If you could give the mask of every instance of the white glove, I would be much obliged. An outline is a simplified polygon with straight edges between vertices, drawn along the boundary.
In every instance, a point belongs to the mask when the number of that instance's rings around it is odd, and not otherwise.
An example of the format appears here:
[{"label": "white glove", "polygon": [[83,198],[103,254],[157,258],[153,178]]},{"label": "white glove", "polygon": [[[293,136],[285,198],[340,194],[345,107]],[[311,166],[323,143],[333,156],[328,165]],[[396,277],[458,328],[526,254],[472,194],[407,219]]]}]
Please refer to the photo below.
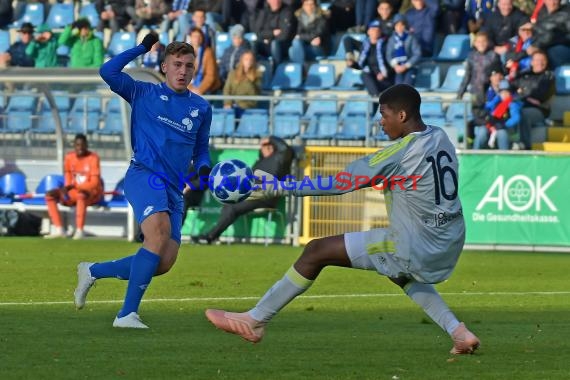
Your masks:
[{"label": "white glove", "polygon": [[[254,176],[258,178],[261,183],[255,183],[256,188],[250,195],[246,200],[259,200],[279,197],[283,195],[285,191],[282,187],[278,185],[278,180],[271,174],[258,169],[254,171]],[[277,186],[275,186],[275,182],[277,182]]]}]

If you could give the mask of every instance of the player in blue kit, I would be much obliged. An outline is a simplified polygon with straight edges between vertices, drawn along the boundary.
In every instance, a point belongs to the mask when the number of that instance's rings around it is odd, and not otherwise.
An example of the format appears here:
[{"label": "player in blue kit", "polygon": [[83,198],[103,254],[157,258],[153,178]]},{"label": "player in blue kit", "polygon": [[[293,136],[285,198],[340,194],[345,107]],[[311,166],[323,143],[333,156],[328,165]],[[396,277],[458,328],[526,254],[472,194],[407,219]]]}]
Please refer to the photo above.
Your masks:
[{"label": "player in blue kit", "polygon": [[166,47],[164,60],[161,67],[166,76],[166,81],[158,84],[137,81],[122,71],[127,64],[150,50],[158,40],[156,35],[148,34],[139,45],[116,56],[101,67],[100,74],[111,89],[131,105],[131,142],[133,153],[130,165],[125,176],[125,195],[133,209],[144,236],[143,245],[136,254],[112,261],[100,263],[81,262],[78,266],[78,284],[74,294],[76,308],[83,309],[88,291],[97,279],[113,277],[129,281],[123,306],[113,322],[113,327],[130,328],[149,328],[139,319],[138,310],[142,298],[153,276],[167,273],[176,261],[181,239],[181,229],[183,209],[183,198],[182,191],[190,161],[198,171],[199,175],[208,175],[210,166],[208,142],[212,113],[211,107],[207,101],[187,89],[195,70],[195,52],[191,45],[183,42],[172,42]]}]

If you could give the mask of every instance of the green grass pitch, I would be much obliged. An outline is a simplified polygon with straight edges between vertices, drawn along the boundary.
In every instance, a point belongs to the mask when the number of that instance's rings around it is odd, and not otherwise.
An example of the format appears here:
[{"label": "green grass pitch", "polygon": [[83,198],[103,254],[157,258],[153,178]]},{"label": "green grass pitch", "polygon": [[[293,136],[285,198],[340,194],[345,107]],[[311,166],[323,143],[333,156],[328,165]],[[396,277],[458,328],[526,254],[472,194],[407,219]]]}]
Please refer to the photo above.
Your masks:
[{"label": "green grass pitch", "polygon": [[139,311],[149,331],[114,330],[111,325],[123,299],[126,282],[115,279],[100,280],[91,291],[85,310],[75,311],[72,301],[77,262],[89,260],[103,261],[135,253],[140,245],[121,241],[47,241],[29,238],[0,238],[0,379],[409,379],[568,379],[570,375],[570,255],[550,253],[464,252],[452,278],[437,287],[453,310],[482,339],[482,346],[476,355],[454,357],[448,353],[451,343],[449,337],[425,317],[422,311],[395,286],[375,273],[337,268],[326,268],[312,288],[285,308],[271,323],[262,342],[254,345],[215,329],[205,318],[203,312],[208,306],[238,311],[247,310],[289,268],[302,249],[285,246],[222,245],[216,246],[183,245],[177,263],[169,274],[153,279]]}]

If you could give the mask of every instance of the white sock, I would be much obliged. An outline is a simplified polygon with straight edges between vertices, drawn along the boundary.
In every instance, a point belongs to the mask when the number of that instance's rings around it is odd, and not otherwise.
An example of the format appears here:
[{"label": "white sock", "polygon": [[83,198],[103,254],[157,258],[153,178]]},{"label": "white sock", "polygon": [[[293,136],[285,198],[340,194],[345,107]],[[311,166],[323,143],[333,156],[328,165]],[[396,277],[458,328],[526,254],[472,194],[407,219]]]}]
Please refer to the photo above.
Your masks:
[{"label": "white sock", "polygon": [[254,308],[249,311],[250,316],[257,321],[267,322],[285,306],[297,296],[303,293],[312,285],[313,281],[305,278],[294,269],[293,265],[286,273],[282,279],[278,281],[267,291]]},{"label": "white sock", "polygon": [[453,313],[432,285],[420,283],[413,280],[405,286],[404,290],[409,297],[423,309],[428,316],[450,335],[458,326],[460,322],[457,319]]}]

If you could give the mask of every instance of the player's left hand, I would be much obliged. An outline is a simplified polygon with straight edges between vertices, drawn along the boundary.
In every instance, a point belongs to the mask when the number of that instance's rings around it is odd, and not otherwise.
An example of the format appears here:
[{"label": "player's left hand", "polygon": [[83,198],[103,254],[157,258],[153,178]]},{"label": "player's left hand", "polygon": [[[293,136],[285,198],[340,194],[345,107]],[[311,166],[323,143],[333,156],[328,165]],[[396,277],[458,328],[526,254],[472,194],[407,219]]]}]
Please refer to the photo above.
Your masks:
[{"label": "player's left hand", "polygon": [[159,39],[156,33],[148,33],[143,39],[141,43],[145,48],[147,52],[151,50],[152,46],[159,41]]}]

